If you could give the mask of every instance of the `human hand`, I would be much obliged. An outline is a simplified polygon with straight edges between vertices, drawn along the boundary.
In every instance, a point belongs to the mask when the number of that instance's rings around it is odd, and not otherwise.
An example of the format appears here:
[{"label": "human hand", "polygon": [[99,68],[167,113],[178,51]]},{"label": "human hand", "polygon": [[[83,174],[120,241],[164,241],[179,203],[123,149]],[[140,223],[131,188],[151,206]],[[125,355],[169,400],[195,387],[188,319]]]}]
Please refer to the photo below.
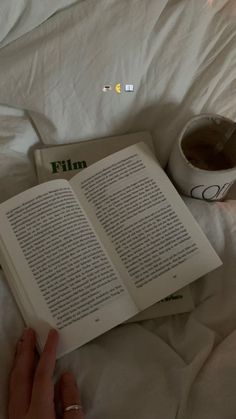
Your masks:
[{"label": "human hand", "polygon": [[[59,336],[56,330],[51,330],[38,364],[36,368],[35,355],[35,344],[36,342],[34,330],[27,328],[18,344],[13,369],[11,374],[10,383],[9,414],[9,419],[56,419],[54,400],[54,391],[53,376],[56,360],[56,352]],[[60,394],[62,406],[64,412],[63,419],[85,419],[81,410],[65,410],[70,406],[76,405],[81,406],[79,394],[73,376],[69,373],[65,373],[60,380]]]}]

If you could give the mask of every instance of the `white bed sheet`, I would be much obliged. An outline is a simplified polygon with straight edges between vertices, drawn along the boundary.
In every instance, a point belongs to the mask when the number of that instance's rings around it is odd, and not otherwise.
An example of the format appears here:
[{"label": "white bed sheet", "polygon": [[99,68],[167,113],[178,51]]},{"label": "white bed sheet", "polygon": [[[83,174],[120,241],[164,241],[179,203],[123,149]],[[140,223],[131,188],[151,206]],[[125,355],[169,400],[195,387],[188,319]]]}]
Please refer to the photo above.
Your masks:
[{"label": "white bed sheet", "polygon": [[43,0],[38,1],[36,0],[1,0],[0,11],[0,47],[5,46],[36,27],[39,25],[52,15],[61,9],[76,2],[80,2],[85,0],[49,0],[51,1]]},{"label": "white bed sheet", "polygon": [[[215,1],[215,8],[208,8],[204,0],[158,1],[151,0],[107,1],[87,0],[59,13],[28,34],[0,50],[0,103],[26,110],[26,112],[0,108],[0,199],[4,200],[36,182],[31,153],[39,139],[28,118],[32,118],[42,141],[46,143],[56,143],[147,129],[152,131],[161,163],[166,163],[171,145],[185,121],[193,114],[205,111],[216,112],[236,119],[235,96],[235,75],[236,54],[235,47],[236,25],[229,1]],[[236,201],[212,204],[186,199],[188,205],[224,262],[223,267],[192,284],[196,308],[193,313],[118,327],[62,359],[57,366],[57,377],[64,368],[69,368],[74,372],[81,387],[83,401],[88,419],[147,419],[190,419],[233,419],[236,415],[236,306],[235,302],[236,288]],[[23,322],[2,275],[0,281],[0,395],[0,419],[6,418],[7,380],[12,361],[15,343],[22,330]],[[135,83],[135,94],[107,96],[101,92],[103,84],[119,82]]]},{"label": "white bed sheet", "polygon": [[[159,157],[163,165],[167,160],[171,145],[180,129],[189,117],[200,112],[215,112],[236,119],[236,109],[234,105],[236,56],[235,42],[236,36],[236,18],[232,15],[231,2],[226,0],[216,0],[214,8],[207,6],[206,0],[158,0],[127,0],[86,0],[60,12],[34,30],[4,48],[0,49],[0,103],[28,110],[36,125],[42,140],[46,143],[56,143],[111,135],[144,130],[151,130],[155,139]],[[135,92],[118,95],[114,91],[104,95],[102,91],[103,85],[120,83],[135,83]]]}]

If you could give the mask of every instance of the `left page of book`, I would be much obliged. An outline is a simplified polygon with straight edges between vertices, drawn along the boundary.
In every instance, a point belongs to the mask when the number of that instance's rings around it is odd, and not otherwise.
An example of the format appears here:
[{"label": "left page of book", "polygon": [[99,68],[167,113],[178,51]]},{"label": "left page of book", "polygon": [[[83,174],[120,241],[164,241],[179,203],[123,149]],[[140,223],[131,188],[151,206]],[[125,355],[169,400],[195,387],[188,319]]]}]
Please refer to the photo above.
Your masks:
[{"label": "left page of book", "polygon": [[0,252],[10,286],[27,323],[37,331],[39,346],[43,347],[49,328],[54,327],[60,331],[61,337],[58,356],[63,355],[135,315],[138,311],[119,275],[109,258],[100,240],[95,233],[86,215],[68,182],[64,180],[55,180],[33,188],[7,201],[0,206]]}]

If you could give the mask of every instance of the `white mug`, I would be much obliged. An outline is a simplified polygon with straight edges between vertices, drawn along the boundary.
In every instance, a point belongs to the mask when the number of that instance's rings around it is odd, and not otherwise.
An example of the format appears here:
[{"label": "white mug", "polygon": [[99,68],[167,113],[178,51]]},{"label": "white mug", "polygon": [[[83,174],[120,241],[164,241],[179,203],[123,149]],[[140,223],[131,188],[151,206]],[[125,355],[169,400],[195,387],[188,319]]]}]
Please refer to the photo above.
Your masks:
[{"label": "white mug", "polygon": [[[236,179],[236,136],[235,123],[231,120],[219,115],[211,114],[204,114],[191,118],[187,124],[186,124],[172,150],[169,161],[167,170],[170,177],[179,192],[189,197],[212,201],[223,200]],[[225,140],[225,135],[233,130],[234,142],[230,141],[226,144],[222,153],[219,151]]]}]

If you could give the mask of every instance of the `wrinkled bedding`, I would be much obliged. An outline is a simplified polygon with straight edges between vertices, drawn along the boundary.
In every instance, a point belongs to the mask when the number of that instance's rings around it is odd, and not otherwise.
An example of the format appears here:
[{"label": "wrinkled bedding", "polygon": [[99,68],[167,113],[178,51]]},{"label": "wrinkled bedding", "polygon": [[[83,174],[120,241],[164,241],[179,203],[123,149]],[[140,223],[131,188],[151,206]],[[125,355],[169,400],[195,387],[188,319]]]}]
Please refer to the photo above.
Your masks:
[{"label": "wrinkled bedding", "polygon": [[6,45],[27,33],[32,29],[39,25],[52,15],[61,9],[76,2],[82,1],[84,0],[50,0],[50,3],[46,0],[42,0],[39,2],[36,0],[1,0],[0,21],[0,47],[6,46]]},{"label": "wrinkled bedding", "polygon": [[[33,151],[40,143],[55,144],[145,130],[151,131],[159,160],[163,166],[167,163],[170,149],[184,123],[193,115],[203,112],[215,112],[236,120],[235,96],[236,92],[235,72],[236,58],[236,19],[233,13],[233,2],[220,0],[210,7],[205,0],[156,1],[152,0],[86,0],[77,2],[61,1],[60,7],[71,5],[47,19],[52,14],[52,10],[39,19],[35,8],[26,28],[0,46],[0,144],[0,202],[37,183],[33,160]],[[57,364],[56,377],[66,368],[74,372],[80,385],[87,418],[92,419],[200,419],[232,419],[236,417],[236,230],[236,191],[232,191],[226,202],[211,203],[183,198],[223,261],[223,266],[191,285],[196,309],[191,313],[120,326],[61,359]],[[0,419],[6,419],[7,381],[13,358],[15,344],[23,328],[22,319],[1,272],[0,279]],[[102,93],[104,84],[119,83],[134,83],[135,93],[118,95],[114,92]],[[7,30],[0,32],[0,41],[11,33]]]}]

